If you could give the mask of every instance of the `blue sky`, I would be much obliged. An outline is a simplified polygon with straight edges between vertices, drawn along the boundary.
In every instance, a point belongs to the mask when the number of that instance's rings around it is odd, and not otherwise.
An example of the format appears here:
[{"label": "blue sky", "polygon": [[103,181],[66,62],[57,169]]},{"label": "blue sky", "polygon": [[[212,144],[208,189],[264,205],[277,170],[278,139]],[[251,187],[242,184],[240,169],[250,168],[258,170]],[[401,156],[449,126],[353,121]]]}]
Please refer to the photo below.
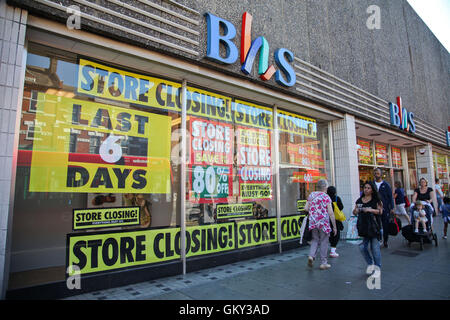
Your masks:
[{"label": "blue sky", "polygon": [[447,50],[450,52],[450,0],[407,0],[413,8]]}]

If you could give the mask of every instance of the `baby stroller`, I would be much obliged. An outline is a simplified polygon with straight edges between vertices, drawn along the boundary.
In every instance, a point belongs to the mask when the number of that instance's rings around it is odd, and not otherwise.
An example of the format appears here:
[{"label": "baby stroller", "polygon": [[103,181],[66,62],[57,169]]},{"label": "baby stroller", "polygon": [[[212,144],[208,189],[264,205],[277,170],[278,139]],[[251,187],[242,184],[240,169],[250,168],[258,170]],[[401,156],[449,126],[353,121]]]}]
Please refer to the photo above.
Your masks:
[{"label": "baby stroller", "polygon": [[417,233],[414,232],[415,226],[415,218],[413,213],[414,211],[414,204],[411,204],[409,211],[409,215],[412,223],[402,228],[402,234],[404,238],[408,241],[408,246],[411,246],[411,242],[418,242],[420,245],[420,250],[423,250],[423,245],[430,243],[435,242],[435,246],[438,246],[437,236],[434,232],[432,228],[432,216],[433,210],[429,204],[424,204],[423,208],[426,214],[427,220],[426,225],[428,232],[424,231],[420,222],[419,225],[419,232]]}]

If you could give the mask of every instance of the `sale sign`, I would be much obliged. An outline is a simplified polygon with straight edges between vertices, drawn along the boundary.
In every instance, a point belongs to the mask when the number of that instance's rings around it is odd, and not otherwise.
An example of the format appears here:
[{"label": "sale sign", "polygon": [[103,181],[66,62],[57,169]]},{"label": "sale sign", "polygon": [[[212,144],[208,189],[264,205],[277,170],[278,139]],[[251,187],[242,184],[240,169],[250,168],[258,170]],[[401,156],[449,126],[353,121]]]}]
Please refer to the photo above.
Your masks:
[{"label": "sale sign", "polygon": [[402,167],[402,159],[401,152],[400,148],[393,147],[391,148],[392,156],[392,160],[393,166],[398,168]]},{"label": "sale sign", "polygon": [[233,164],[233,130],[231,124],[221,123],[204,119],[196,118],[191,118],[190,122],[191,142],[191,164]]},{"label": "sale sign", "polygon": [[388,163],[388,154],[387,147],[384,145],[376,143],[375,145],[376,155],[376,161],[377,165],[387,165]]},{"label": "sale sign", "polygon": [[39,93],[35,123],[42,129],[35,132],[30,172],[30,191],[35,192],[121,193],[170,193],[170,171],[171,121],[170,117],[132,109],[118,107],[87,101]]},{"label": "sale sign", "polygon": [[237,139],[237,157],[239,181],[239,196],[241,200],[269,200],[273,198],[272,189],[272,173],[271,168],[272,164],[271,157],[270,131],[262,129],[252,129],[244,127],[237,127],[236,135]]},{"label": "sale sign", "polygon": [[189,171],[190,177],[189,181],[190,185],[189,200],[195,203],[210,203],[224,201],[232,194],[232,171],[234,148],[233,150],[234,141],[233,126],[230,124],[193,117],[190,120],[190,158]]},{"label": "sale sign", "polygon": [[232,194],[232,166],[202,165],[192,165],[189,169],[190,177],[189,181],[192,189],[189,192],[189,200],[194,203],[205,203],[226,202],[229,195]]},{"label": "sale sign", "polygon": [[289,163],[297,165],[304,168],[315,169],[324,168],[324,161],[322,157],[322,152],[318,146],[319,141],[315,141],[311,143],[294,144],[289,142],[287,144],[287,150],[289,157]]},{"label": "sale sign", "polygon": [[358,159],[360,164],[373,164],[373,160],[372,145],[370,141],[363,140],[358,138],[357,143],[359,147],[358,152]]}]

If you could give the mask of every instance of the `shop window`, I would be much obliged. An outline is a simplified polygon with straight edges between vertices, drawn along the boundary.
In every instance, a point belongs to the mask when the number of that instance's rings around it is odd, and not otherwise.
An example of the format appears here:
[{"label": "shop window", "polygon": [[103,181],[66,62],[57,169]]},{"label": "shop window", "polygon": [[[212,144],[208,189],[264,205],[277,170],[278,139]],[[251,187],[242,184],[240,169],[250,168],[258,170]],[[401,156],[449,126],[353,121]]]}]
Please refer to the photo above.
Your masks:
[{"label": "shop window", "polygon": [[438,153],[435,153],[435,174],[437,178],[439,178],[442,191],[444,195],[447,195],[449,190],[448,171],[447,169],[446,156]]},{"label": "shop window", "polygon": [[415,190],[418,186],[417,170],[416,163],[415,148],[408,148],[407,151],[408,173],[409,171],[409,182],[410,190]]},{"label": "shop window", "polygon": [[400,148],[392,147],[391,146],[392,160],[392,166],[395,168],[402,168],[403,166],[402,162],[402,158],[401,149]]},{"label": "shop window", "polygon": [[388,150],[388,146],[383,144],[377,143],[375,143],[375,147],[376,163],[377,166],[382,166],[384,167],[389,166],[389,159]]},{"label": "shop window", "polygon": [[[186,213],[187,230],[206,230],[201,235],[201,241],[207,241],[222,229],[226,232],[221,234],[230,240],[210,249],[222,252],[251,246],[264,245],[277,242],[275,192],[273,174],[272,139],[273,111],[269,108],[188,87],[188,97],[196,97],[203,101],[218,101],[219,105],[231,107],[226,112],[213,118],[209,117],[194,116],[190,110],[190,102],[188,98],[188,153]],[[187,257],[198,255],[200,251],[194,245],[188,246]],[[234,229],[238,239],[234,239]]]},{"label": "shop window", "polygon": [[[179,234],[180,216],[180,165],[178,153],[171,152],[179,143],[180,119],[180,111],[160,106],[154,98],[156,90],[148,84],[171,82],[118,68],[102,67],[103,71],[109,70],[116,78],[104,87],[99,86],[99,79],[95,73],[96,69],[88,69],[86,65],[101,66],[92,61],[64,52],[30,43],[27,64],[20,132],[15,191],[11,257],[10,289],[32,286],[66,279],[67,261],[80,267],[82,275],[140,265],[180,259],[180,255],[163,249],[163,245],[156,246],[155,255],[137,249],[154,247],[141,241],[157,238],[162,244],[166,239],[158,239],[157,235],[173,234],[172,243],[176,243],[175,234]],[[102,256],[93,256],[105,246],[109,254],[104,261]],[[125,256],[120,252],[122,244],[134,249]],[[99,241],[98,251],[86,244],[91,240]],[[74,250],[75,243],[86,245],[81,251]],[[100,231],[108,234],[108,241],[98,235]]]},{"label": "shop window", "polygon": [[358,160],[359,164],[364,165],[373,165],[374,163],[373,151],[372,146],[372,142],[370,141],[359,138],[357,138],[358,150]]},{"label": "shop window", "polygon": [[281,110],[279,110],[277,117],[279,129],[280,189],[280,202],[281,216],[286,216],[299,214],[303,214],[303,208],[306,203],[307,196],[315,190],[317,182],[321,179],[327,179],[331,186],[331,182],[329,174],[328,128],[326,123],[317,123],[316,120]]}]

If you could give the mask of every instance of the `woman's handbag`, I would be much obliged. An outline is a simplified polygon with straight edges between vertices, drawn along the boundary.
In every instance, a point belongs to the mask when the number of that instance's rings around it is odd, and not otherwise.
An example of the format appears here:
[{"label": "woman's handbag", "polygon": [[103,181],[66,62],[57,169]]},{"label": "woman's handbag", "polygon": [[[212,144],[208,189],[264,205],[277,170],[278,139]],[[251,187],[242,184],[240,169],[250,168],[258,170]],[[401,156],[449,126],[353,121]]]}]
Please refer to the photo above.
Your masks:
[{"label": "woman's handbag", "polygon": [[396,236],[400,231],[401,227],[401,223],[400,220],[394,217],[392,221],[388,223],[388,234],[392,236]]},{"label": "woman's handbag", "polygon": [[345,215],[338,207],[336,202],[333,202],[333,206],[335,217],[336,220],[339,221],[344,222],[346,220],[346,216]]}]

